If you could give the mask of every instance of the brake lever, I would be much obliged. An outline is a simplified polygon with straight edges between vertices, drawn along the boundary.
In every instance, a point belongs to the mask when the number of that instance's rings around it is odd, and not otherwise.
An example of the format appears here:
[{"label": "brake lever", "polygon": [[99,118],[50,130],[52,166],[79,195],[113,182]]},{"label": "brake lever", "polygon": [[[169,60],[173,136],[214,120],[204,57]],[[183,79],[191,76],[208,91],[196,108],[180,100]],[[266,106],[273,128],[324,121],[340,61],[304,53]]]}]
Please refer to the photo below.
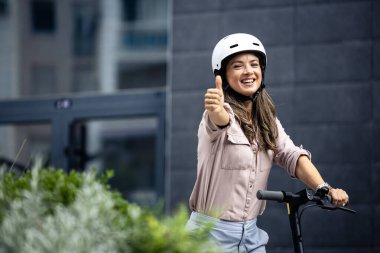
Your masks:
[{"label": "brake lever", "polygon": [[321,197],[318,202],[318,205],[323,209],[332,210],[336,210],[338,207],[332,204],[331,201],[331,197],[328,195],[324,195],[326,196]]},{"label": "brake lever", "polygon": [[345,211],[351,213],[356,213],[356,211],[352,209],[345,207],[341,207],[343,206],[337,208],[343,211]]},{"label": "brake lever", "polygon": [[336,206],[331,203],[329,199],[330,198],[324,198],[326,199],[321,199],[318,204],[319,207],[323,209],[330,210],[334,210],[339,209],[346,212],[352,213],[356,213],[356,211],[352,209],[346,207],[340,206]]},{"label": "brake lever", "polygon": [[341,209],[339,210],[345,211],[351,213],[356,213],[356,211],[352,209],[346,207],[340,206],[336,206],[332,204],[330,195],[328,195],[329,189],[326,187],[324,187],[320,189],[315,193],[315,196],[319,196],[320,197],[318,205],[323,209],[332,210]]},{"label": "brake lever", "polygon": [[352,209],[346,207],[340,206],[335,206],[331,201],[331,197],[332,196],[328,195],[328,191],[324,191],[321,193],[322,192],[318,192],[316,193],[317,197],[319,195],[320,197],[318,205],[323,209],[332,210],[340,209],[340,210],[351,213],[356,213],[356,211]]}]

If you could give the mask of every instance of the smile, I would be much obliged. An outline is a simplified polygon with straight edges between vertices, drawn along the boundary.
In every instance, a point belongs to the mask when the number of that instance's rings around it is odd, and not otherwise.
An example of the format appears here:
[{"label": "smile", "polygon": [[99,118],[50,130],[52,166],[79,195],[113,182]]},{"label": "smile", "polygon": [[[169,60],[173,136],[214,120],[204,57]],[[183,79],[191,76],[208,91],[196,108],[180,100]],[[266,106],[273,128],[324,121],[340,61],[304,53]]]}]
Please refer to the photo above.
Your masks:
[{"label": "smile", "polygon": [[245,85],[249,86],[253,84],[255,80],[253,79],[244,79],[239,82],[243,83]]}]

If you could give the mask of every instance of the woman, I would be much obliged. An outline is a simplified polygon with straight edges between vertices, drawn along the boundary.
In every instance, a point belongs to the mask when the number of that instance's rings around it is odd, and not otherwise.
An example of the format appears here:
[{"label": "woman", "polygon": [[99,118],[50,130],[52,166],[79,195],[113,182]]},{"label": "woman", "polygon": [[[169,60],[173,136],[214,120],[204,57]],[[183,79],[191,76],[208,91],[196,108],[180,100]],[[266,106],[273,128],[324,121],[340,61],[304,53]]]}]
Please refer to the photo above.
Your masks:
[{"label": "woman", "polygon": [[210,233],[212,238],[220,245],[225,252],[264,252],[268,239],[267,233],[256,226],[256,217],[265,210],[265,202],[257,199],[256,194],[259,189],[266,189],[269,173],[273,163],[283,167],[289,175],[302,181],[309,187],[316,190],[327,185],[334,205],[345,205],[350,199],[345,191],[331,187],[324,181],[315,166],[311,163],[309,152],[299,147],[295,146],[284,130],[276,116],[276,111],[272,99],[264,88],[264,75],[267,61],[265,49],[260,41],[254,36],[240,33],[229,35],[218,42],[213,51],[212,58],[212,65],[215,76],[215,87],[207,90],[204,100],[205,111],[198,130],[198,158],[197,179],[190,200],[190,207],[193,211],[187,225],[190,231],[209,221],[213,222],[214,226]]}]

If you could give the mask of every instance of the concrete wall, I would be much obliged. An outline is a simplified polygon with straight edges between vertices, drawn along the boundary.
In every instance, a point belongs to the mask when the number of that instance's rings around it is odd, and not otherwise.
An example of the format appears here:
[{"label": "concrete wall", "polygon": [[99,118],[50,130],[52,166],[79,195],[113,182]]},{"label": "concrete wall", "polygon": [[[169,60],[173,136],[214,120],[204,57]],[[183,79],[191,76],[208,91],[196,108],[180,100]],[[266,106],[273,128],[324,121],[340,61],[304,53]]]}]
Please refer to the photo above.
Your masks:
[{"label": "concrete wall", "polygon": [[[173,209],[178,203],[187,202],[196,177],[196,165],[197,129],[203,109],[204,90],[215,85],[211,69],[211,53],[216,42],[225,35],[237,32],[246,32],[259,36],[268,52],[267,86],[277,105],[279,117],[288,133],[297,145],[301,144],[312,152],[313,159],[326,181],[349,192],[351,199],[351,207],[359,211],[356,215],[334,212],[323,212],[313,209],[305,213],[303,218],[304,240],[307,252],[349,253],[354,252],[380,252],[380,147],[380,1],[351,0],[250,0],[231,1],[223,0],[173,0],[172,51],[170,83],[171,107],[170,138],[170,204]],[[285,206],[270,203],[265,213],[259,220],[259,225],[270,234],[268,252],[293,252]],[[274,167],[271,172],[269,188],[295,191],[304,188],[303,184],[289,178],[282,169]]]}]

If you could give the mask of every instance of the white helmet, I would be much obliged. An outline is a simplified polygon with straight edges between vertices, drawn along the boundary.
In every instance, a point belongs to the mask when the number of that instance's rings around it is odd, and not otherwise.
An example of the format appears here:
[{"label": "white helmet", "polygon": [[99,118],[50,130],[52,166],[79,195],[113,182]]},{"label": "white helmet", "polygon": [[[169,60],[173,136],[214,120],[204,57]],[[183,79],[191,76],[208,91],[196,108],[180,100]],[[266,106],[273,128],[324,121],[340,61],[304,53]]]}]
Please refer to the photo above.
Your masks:
[{"label": "white helmet", "polygon": [[244,33],[236,33],[227,36],[222,39],[218,42],[214,48],[212,55],[212,67],[214,74],[221,69],[222,61],[228,57],[236,53],[247,51],[252,51],[257,52],[261,54],[261,64],[265,70],[267,60],[266,53],[263,45],[259,39],[252,35]]}]

